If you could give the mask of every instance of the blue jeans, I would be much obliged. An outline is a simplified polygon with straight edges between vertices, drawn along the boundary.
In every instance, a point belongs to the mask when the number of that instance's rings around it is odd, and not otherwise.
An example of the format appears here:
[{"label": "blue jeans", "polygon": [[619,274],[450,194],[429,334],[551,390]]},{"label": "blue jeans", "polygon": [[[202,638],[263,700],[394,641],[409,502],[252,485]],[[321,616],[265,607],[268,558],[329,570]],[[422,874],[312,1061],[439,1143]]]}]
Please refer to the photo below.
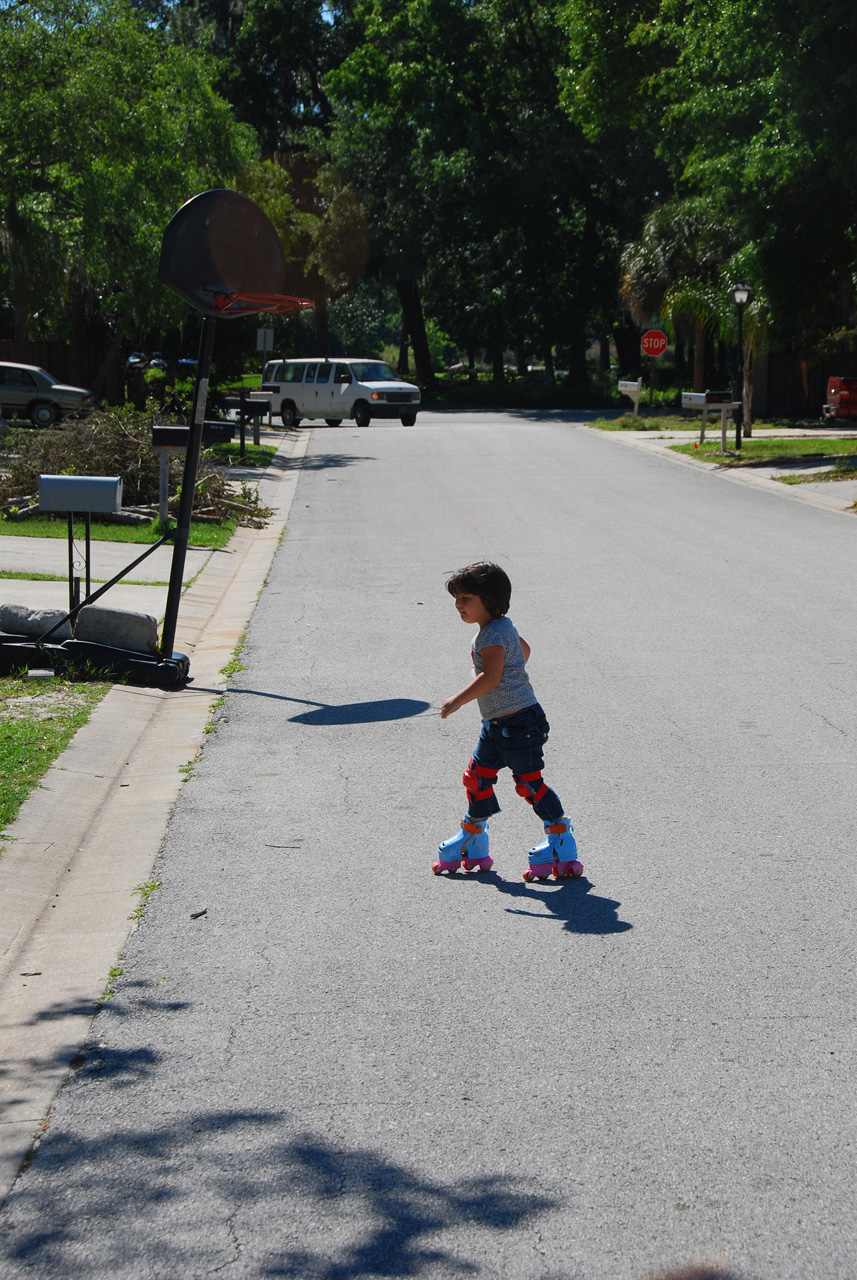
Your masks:
[{"label": "blue jeans", "polygon": [[[549,734],[549,724],[540,705],[536,704],[508,716],[483,721],[480,737],[471,763],[489,772],[507,767],[512,771],[518,793],[528,799],[537,815],[545,822],[555,822],[564,814],[563,806],[557,794],[543,783],[540,777],[544,762],[543,748]],[[501,810],[492,789],[491,794],[483,799],[475,799],[471,793],[466,817],[474,821],[483,821]],[[490,789],[490,779],[479,778],[480,791]],[[528,775],[539,775],[534,779]]]}]

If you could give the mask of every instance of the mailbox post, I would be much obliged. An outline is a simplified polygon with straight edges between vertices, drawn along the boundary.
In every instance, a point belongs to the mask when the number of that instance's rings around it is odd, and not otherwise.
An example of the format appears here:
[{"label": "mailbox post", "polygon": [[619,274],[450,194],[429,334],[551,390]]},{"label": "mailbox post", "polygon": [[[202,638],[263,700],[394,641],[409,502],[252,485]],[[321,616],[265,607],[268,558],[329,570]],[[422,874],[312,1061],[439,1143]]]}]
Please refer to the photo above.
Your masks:
[{"label": "mailbox post", "polygon": [[85,524],[85,599],[91,594],[91,513],[114,513],[121,510],[123,483],[120,477],[48,475],[39,476],[39,507],[41,511],[58,513],[66,511],[68,522],[69,605],[70,613],[80,604],[80,578],[74,574],[74,537],[73,526],[75,513],[83,513]]},{"label": "mailbox post", "polygon": [[727,419],[730,411],[737,407],[737,403],[733,400],[731,391],[706,391],[701,393],[691,392],[683,392],[682,397],[682,408],[701,409],[702,414],[699,444],[704,443],[707,418],[710,408],[719,408],[721,415],[721,448],[724,453],[727,447]]},{"label": "mailbox post", "polygon": [[637,419],[639,415],[639,402],[641,394],[643,381],[642,377],[636,381],[619,381],[618,386],[619,393],[627,396],[632,400],[634,407],[633,418]]}]

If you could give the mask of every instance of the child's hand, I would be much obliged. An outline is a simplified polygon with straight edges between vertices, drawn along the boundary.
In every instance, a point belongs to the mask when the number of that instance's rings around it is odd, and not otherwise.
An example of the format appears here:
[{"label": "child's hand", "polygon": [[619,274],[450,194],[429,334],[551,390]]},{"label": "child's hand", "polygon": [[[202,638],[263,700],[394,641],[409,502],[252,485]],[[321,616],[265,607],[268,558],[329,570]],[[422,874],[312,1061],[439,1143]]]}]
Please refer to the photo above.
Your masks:
[{"label": "child's hand", "polygon": [[441,718],[444,719],[455,712],[458,708],[457,700],[454,697],[443,701],[440,713]]}]

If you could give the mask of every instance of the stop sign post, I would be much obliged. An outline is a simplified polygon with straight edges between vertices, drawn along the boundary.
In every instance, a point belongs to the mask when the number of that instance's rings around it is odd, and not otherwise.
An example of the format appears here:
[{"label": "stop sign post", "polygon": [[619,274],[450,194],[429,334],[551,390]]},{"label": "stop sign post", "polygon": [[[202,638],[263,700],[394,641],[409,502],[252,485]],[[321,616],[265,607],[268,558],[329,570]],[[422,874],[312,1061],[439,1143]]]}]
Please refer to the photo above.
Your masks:
[{"label": "stop sign post", "polygon": [[641,342],[641,349],[644,354],[654,357],[662,356],[666,350],[668,342],[667,336],[663,331],[657,330],[649,330],[643,336]]}]

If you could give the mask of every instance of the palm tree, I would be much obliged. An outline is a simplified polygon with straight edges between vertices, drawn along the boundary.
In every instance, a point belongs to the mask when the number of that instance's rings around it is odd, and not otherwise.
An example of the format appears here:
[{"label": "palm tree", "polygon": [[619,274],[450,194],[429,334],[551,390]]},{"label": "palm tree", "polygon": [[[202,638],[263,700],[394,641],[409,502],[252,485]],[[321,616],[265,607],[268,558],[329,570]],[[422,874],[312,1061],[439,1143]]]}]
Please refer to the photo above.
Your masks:
[{"label": "palm tree", "polygon": [[721,329],[722,309],[720,269],[735,246],[734,234],[713,204],[705,198],[696,197],[664,204],[654,209],[647,218],[640,240],[627,246],[622,258],[622,296],[636,323],[649,324],[657,314],[672,326],[677,335],[691,330],[694,342],[694,391],[704,390],[706,336],[713,336]]}]

